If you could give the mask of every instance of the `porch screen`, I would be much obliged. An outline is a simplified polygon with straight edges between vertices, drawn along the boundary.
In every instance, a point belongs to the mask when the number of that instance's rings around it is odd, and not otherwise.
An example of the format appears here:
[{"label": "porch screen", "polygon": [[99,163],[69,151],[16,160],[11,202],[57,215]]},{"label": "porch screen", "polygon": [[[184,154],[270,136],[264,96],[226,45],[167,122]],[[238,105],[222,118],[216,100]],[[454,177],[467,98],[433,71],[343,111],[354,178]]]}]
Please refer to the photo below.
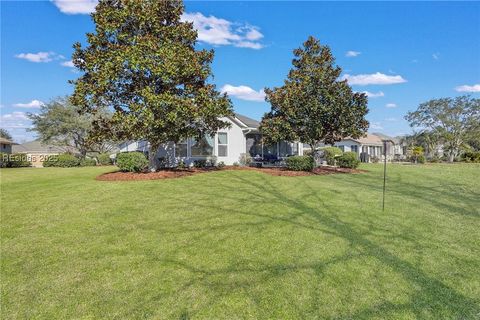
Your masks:
[{"label": "porch screen", "polygon": [[175,156],[178,157],[187,157],[187,141],[185,140],[186,141],[182,141],[175,144]]},{"label": "porch screen", "polygon": [[210,136],[205,136],[198,140],[192,138],[191,155],[194,156],[211,156],[213,155],[214,145],[214,137]]}]

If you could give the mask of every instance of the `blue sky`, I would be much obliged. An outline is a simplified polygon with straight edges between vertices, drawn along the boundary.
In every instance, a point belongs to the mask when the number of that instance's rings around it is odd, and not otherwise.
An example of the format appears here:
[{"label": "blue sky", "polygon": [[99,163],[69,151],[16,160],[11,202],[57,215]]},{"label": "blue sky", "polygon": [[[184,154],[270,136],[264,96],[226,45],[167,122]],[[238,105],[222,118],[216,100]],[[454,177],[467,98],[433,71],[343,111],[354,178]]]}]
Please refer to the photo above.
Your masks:
[{"label": "blue sky", "polygon": [[[214,48],[213,81],[219,89],[229,93],[237,112],[258,119],[269,109],[269,104],[263,101],[263,88],[281,85],[291,66],[292,52],[311,34],[330,46],[343,72],[355,91],[368,91],[370,95],[368,119],[371,123],[370,132],[382,132],[393,136],[412,132],[403,117],[406,112],[415,109],[419,103],[434,98],[454,96],[467,93],[480,98],[480,3],[473,2],[236,2],[187,2],[184,19],[193,21],[199,32],[199,48]],[[94,6],[94,0],[76,1],[1,1],[1,126],[10,131],[18,142],[33,139],[34,133],[25,131],[30,125],[25,112],[38,112],[41,104],[55,97],[72,93],[72,87],[66,82],[79,76],[69,64],[73,42],[85,42],[85,33],[93,30],[93,25],[88,14]]]}]

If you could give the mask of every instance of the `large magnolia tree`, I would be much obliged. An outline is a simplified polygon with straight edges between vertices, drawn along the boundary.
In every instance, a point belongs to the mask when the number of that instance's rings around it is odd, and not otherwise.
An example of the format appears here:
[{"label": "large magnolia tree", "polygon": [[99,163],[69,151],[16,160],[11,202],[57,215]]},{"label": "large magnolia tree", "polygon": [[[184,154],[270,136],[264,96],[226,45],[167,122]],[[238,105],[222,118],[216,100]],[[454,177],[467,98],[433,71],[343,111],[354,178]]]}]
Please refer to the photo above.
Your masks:
[{"label": "large magnolia tree", "polygon": [[335,60],[328,46],[321,45],[319,41],[313,37],[309,37],[302,47],[294,50],[293,68],[291,69],[283,86],[265,90],[267,100],[271,105],[271,111],[265,114],[261,122],[261,129],[269,143],[281,140],[295,141],[311,144],[313,152],[319,143],[333,144],[348,136],[357,138],[365,134],[369,124],[365,117],[368,112],[367,105],[367,98],[365,94],[353,92],[346,80],[339,79],[342,69],[335,64]]},{"label": "large magnolia tree", "polygon": [[444,144],[444,148],[448,155],[449,162],[453,162],[454,158],[458,155],[462,147],[471,139],[479,136],[480,128],[480,99],[472,98],[468,96],[461,96],[454,98],[450,98],[434,99],[420,104],[416,111],[408,112],[405,118],[413,128],[421,128],[433,132],[440,137]]},{"label": "large magnolia tree", "polygon": [[96,133],[100,139],[107,135],[113,135],[119,139],[131,140],[144,139],[150,143],[150,165],[152,170],[156,168],[155,154],[161,144],[170,141],[177,142],[188,137],[200,137],[206,134],[213,134],[220,128],[227,127],[229,123],[219,118],[233,114],[231,103],[226,95],[221,95],[208,80],[212,75],[210,66],[214,56],[213,50],[195,50],[197,35],[192,23],[181,21],[184,8],[182,1],[136,0],[100,0],[92,16],[95,26],[95,32],[86,34],[88,44],[84,49],[79,42],[74,45],[73,63],[84,74],[74,82],[75,87],[72,102],[82,107],[85,113],[95,113],[97,109],[105,107],[112,108],[114,112],[110,119],[101,119],[95,123]]}]

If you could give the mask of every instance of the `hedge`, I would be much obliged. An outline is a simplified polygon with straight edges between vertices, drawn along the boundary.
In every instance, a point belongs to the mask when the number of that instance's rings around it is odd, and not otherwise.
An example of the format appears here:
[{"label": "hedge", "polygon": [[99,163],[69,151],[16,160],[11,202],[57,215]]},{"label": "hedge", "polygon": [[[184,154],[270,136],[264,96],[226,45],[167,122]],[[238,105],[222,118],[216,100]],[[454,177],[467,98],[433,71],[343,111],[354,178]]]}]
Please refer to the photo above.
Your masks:
[{"label": "hedge", "polygon": [[140,172],[144,170],[148,165],[148,161],[144,154],[140,152],[123,152],[118,154],[116,159],[116,163],[120,170],[126,172]]},{"label": "hedge", "polygon": [[73,155],[65,153],[66,154],[54,155],[48,156],[43,163],[44,168],[45,167],[76,167],[80,166],[81,160]]},{"label": "hedge", "polygon": [[345,168],[350,168],[354,169],[358,167],[360,163],[358,156],[356,152],[346,152],[341,155],[341,156],[337,158],[337,162],[340,167]]},{"label": "hedge", "polygon": [[315,162],[312,156],[291,156],[286,159],[286,163],[287,167],[289,170],[298,171],[312,171],[315,165]]},{"label": "hedge", "polygon": [[33,164],[28,160],[28,158],[26,154],[16,153],[18,154],[13,154],[1,153],[0,156],[1,156],[0,167],[14,168],[25,167],[29,167]]},{"label": "hedge", "polygon": [[320,149],[324,151],[324,157],[326,160],[328,165],[335,165],[336,161],[336,157],[340,156],[344,153],[343,152],[340,148],[336,147],[325,147]]},{"label": "hedge", "polygon": [[102,153],[97,156],[98,164],[101,165],[111,165],[112,163],[112,159],[111,159],[109,154],[107,153]]}]

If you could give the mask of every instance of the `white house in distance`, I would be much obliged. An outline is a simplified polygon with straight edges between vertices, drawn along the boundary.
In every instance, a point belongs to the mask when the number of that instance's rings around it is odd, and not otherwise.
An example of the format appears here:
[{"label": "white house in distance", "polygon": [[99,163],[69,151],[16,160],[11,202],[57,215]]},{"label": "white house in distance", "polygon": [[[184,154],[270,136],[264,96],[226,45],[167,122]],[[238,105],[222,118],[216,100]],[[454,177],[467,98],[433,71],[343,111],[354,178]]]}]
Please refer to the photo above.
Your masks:
[{"label": "white house in distance", "polygon": [[[213,136],[206,136],[199,140],[191,138],[179,143],[167,143],[160,147],[157,153],[157,159],[166,166],[176,166],[181,160],[187,165],[191,164],[196,160],[205,160],[216,158],[216,162],[222,162],[229,166],[240,162],[242,157],[248,156],[266,161],[274,162],[292,155],[303,155],[303,144],[299,143],[281,142],[271,145],[264,145],[259,132],[259,122],[248,117],[236,113],[233,117],[222,118],[231,124],[230,128],[221,129]],[[120,145],[120,152],[138,151],[143,152],[148,152],[148,143],[145,141],[136,141],[134,142],[128,142]]]}]

